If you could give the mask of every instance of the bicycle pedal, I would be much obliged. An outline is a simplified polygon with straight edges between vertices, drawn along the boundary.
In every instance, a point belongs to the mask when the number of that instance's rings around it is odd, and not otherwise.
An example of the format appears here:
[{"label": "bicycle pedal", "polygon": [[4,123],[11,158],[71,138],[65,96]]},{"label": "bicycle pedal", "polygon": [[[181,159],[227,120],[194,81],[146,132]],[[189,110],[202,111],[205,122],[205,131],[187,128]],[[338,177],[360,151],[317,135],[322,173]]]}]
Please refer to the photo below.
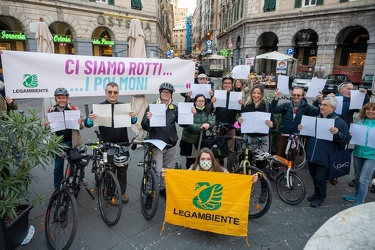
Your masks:
[{"label": "bicycle pedal", "polygon": [[87,187],[88,185],[88,183],[83,181],[81,183],[80,181],[80,186],[83,187]]},{"label": "bicycle pedal", "polygon": [[143,162],[138,162],[137,165],[139,167],[143,167]]}]

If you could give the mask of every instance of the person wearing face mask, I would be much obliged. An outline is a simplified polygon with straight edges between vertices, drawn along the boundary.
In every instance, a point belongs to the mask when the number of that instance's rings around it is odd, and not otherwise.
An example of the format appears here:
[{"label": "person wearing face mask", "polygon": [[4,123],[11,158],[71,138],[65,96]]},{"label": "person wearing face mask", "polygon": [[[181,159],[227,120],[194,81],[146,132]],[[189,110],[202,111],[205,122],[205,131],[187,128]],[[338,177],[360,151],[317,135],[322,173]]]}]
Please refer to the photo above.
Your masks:
[{"label": "person wearing face mask", "polygon": [[[51,107],[46,113],[57,112],[63,112],[67,110],[78,110],[78,108],[70,103],[69,102],[69,95],[68,91],[64,88],[57,88],[54,93],[56,104]],[[62,140],[61,144],[67,146],[66,151],[73,147],[75,147],[82,144],[81,136],[79,130],[71,129],[66,129],[64,130],[57,131],[54,133],[58,136],[62,136]],[[64,157],[56,157],[55,161],[54,174],[54,185],[55,189],[59,188],[61,180],[63,179],[64,161]],[[77,121],[80,125],[80,129],[84,128],[82,116]],[[44,124],[45,126],[49,126],[50,122],[46,121]]]},{"label": "person wearing face mask", "polygon": [[194,115],[194,124],[190,125],[184,127],[180,143],[180,155],[186,156],[186,169],[188,169],[194,162],[198,152],[197,151],[200,145],[198,145],[200,136],[200,134],[214,126],[214,120],[212,116],[209,112],[205,104],[206,100],[205,96],[202,94],[197,94],[194,99],[194,105],[196,112]]}]

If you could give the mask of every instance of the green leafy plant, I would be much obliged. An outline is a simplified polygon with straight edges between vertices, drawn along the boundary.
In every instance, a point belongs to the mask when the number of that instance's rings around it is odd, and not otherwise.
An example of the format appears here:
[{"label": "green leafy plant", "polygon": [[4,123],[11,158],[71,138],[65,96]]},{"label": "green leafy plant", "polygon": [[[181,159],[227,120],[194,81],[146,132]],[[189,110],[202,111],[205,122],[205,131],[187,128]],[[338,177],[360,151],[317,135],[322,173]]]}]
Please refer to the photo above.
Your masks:
[{"label": "green leafy plant", "polygon": [[[28,189],[34,178],[31,172],[31,170],[38,166],[45,167],[56,155],[60,155],[62,148],[59,144],[62,139],[52,134],[49,127],[45,127],[35,111],[30,109],[30,114],[22,114],[18,112],[11,112],[7,115],[0,117],[0,211],[0,220],[7,218],[11,220],[17,217],[17,207],[22,204],[28,203]],[[37,200],[37,197],[32,200]]]}]

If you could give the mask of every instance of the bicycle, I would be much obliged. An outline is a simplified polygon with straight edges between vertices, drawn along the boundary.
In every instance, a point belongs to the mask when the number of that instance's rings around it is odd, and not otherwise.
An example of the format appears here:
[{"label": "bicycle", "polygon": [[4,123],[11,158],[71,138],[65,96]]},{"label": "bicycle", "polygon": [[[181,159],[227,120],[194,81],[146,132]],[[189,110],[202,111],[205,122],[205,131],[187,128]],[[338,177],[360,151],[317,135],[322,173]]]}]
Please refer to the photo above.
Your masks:
[{"label": "bicycle", "polygon": [[141,209],[142,213],[146,220],[152,219],[155,215],[157,211],[159,200],[159,184],[156,173],[156,169],[155,167],[156,163],[153,157],[153,153],[152,149],[153,147],[153,143],[145,141],[138,142],[134,141],[132,146],[142,145],[144,149],[144,155],[143,162],[138,162],[137,166],[143,167],[143,174],[141,184],[140,193]]},{"label": "bicycle", "polygon": [[[122,208],[121,204],[122,198],[121,187],[115,174],[112,170],[111,164],[108,158],[113,157],[114,159],[114,164],[118,164],[116,160],[118,156],[122,168],[131,160],[128,156],[119,152],[129,152],[127,147],[131,144],[127,142],[121,143],[86,143],[85,145],[92,147],[93,151],[92,158],[94,159],[91,172],[95,173],[95,178],[98,196],[99,211],[105,223],[109,226],[113,226],[117,224],[121,216]],[[108,153],[112,150],[114,149],[113,156]]]},{"label": "bicycle", "polygon": [[238,161],[235,164],[235,168],[233,172],[239,174],[252,175],[258,172],[259,178],[259,182],[253,183],[250,198],[248,218],[251,219],[255,219],[260,217],[267,213],[270,208],[272,201],[272,190],[270,182],[266,175],[258,168],[256,167],[255,158],[249,159],[250,155],[250,146],[253,146],[254,152],[262,148],[263,144],[263,140],[258,140],[258,142],[255,146],[251,144],[245,139],[241,137],[235,137],[236,140],[235,161]]},{"label": "bicycle", "polygon": [[[269,163],[267,165],[265,169],[271,179],[276,181],[276,186],[277,192],[279,196],[282,200],[288,204],[292,205],[296,205],[303,201],[305,197],[306,193],[306,189],[305,185],[303,181],[295,172],[303,167],[306,163],[306,157],[303,143],[300,138],[298,134],[289,135],[287,146],[285,152],[286,158],[276,155],[273,156],[265,152],[262,157],[266,159]],[[293,153],[295,155],[293,158]]]},{"label": "bicycle", "polygon": [[82,146],[79,146],[69,150],[68,154],[64,154],[64,157],[69,161],[65,171],[64,178],[61,182],[59,189],[55,190],[50,199],[45,216],[45,235],[49,249],[69,249],[75,237],[77,228],[78,218],[78,214],[77,205],[75,197],[78,194],[79,188],[84,176],[84,167],[88,164],[90,156],[86,152],[86,148]]}]

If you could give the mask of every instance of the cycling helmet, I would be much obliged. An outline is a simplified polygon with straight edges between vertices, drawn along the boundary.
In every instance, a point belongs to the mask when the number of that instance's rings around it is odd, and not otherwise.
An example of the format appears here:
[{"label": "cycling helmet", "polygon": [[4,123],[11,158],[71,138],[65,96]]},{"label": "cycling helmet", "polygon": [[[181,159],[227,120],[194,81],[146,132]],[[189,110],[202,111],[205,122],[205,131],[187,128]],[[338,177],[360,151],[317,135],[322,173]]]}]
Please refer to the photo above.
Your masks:
[{"label": "cycling helmet", "polygon": [[253,150],[253,156],[255,160],[260,161],[266,160],[270,155],[268,152],[263,152],[259,150],[255,150],[254,152]]},{"label": "cycling helmet", "polygon": [[161,91],[164,90],[168,90],[172,92],[172,93],[176,91],[175,90],[174,87],[171,83],[165,82],[161,84],[159,88],[159,93],[163,92]]},{"label": "cycling helmet", "polygon": [[68,97],[69,95],[68,91],[64,88],[57,88],[54,93],[54,96],[57,96],[64,95]]},{"label": "cycling helmet", "polygon": [[113,160],[114,164],[118,167],[123,167],[127,165],[128,165],[129,160],[129,156],[127,156],[123,154],[117,153],[119,154],[115,154]]}]

